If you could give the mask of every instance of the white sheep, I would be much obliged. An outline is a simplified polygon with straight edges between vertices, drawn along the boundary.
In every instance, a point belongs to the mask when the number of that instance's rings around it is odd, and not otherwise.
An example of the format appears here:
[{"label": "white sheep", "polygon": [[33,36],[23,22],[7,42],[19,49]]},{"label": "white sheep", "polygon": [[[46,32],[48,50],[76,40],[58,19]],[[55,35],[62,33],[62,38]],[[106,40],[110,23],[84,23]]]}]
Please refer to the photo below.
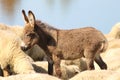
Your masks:
[{"label": "white sheep", "polygon": [[4,70],[6,69],[8,65],[10,65],[14,72],[14,73],[18,74],[31,73],[35,73],[35,72],[32,66],[31,62],[29,58],[20,48],[21,39],[15,34],[11,31],[9,30],[0,30],[0,64],[2,69]]},{"label": "white sheep", "polygon": [[[78,74],[72,78],[68,80],[106,80],[106,78],[110,75],[111,75],[116,71],[106,70],[95,70],[89,71],[90,70],[86,71],[85,71]],[[114,79],[113,78],[113,80],[114,80]]]},{"label": "white sheep", "polygon": [[114,74],[107,77],[106,80],[120,80],[120,75],[119,77],[120,73],[120,67]]},{"label": "white sheep", "polygon": [[6,77],[0,77],[0,80],[62,80],[53,76],[51,76],[47,74],[42,74],[38,73],[40,74],[36,73],[34,74],[24,74],[14,75]]},{"label": "white sheep", "polygon": [[0,24],[0,30],[11,30],[12,31],[19,36],[22,37],[22,35],[23,27],[21,26],[15,25],[17,26],[11,26],[1,23]]},{"label": "white sheep", "polygon": [[117,39],[119,39],[120,37],[120,23],[118,23],[114,25],[109,33],[105,35],[108,40]]}]

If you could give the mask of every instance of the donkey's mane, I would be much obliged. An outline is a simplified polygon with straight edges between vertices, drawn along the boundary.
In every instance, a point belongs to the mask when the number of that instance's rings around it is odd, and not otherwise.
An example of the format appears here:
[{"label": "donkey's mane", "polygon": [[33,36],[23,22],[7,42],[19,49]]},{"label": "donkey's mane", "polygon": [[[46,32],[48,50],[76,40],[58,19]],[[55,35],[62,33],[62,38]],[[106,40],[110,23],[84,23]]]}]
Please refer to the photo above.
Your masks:
[{"label": "donkey's mane", "polygon": [[56,42],[51,33],[49,32],[52,30],[57,31],[59,30],[47,24],[40,21],[41,20],[36,20],[36,24],[39,28],[40,30],[41,28],[42,34],[46,35],[47,39],[47,44],[50,45],[56,46]]},{"label": "donkey's mane", "polygon": [[37,20],[36,19],[36,24],[42,28],[44,29],[45,28],[49,30],[60,30],[56,28],[55,28],[52,26],[46,23],[41,22],[43,21]]}]

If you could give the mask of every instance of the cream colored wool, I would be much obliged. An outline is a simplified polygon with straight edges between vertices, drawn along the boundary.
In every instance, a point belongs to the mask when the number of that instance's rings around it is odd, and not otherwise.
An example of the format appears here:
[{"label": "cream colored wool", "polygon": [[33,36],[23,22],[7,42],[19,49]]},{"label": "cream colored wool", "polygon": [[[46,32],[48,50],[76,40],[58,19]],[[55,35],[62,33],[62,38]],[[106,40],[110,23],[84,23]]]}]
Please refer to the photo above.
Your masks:
[{"label": "cream colored wool", "polygon": [[2,69],[4,69],[8,66],[6,65],[10,65],[13,69],[14,72],[19,74],[30,73],[35,73],[35,72],[32,66],[31,62],[29,58],[20,48],[21,39],[11,31],[9,30],[0,30],[0,64]]},{"label": "cream colored wool", "polygon": [[116,39],[120,39],[120,23],[118,23],[114,25],[109,33],[105,35],[108,40]]},{"label": "cream colored wool", "polygon": [[62,80],[56,77],[52,76],[51,76],[47,74],[43,74],[39,73],[40,74],[36,73],[34,74],[24,74],[14,75],[7,77],[0,77],[0,80]]},{"label": "cream colored wool", "polygon": [[[72,78],[68,80],[106,80],[106,78],[114,73],[116,71],[103,70],[93,70],[91,71],[85,71],[78,74]],[[114,79],[113,78],[113,80],[114,80]]]}]

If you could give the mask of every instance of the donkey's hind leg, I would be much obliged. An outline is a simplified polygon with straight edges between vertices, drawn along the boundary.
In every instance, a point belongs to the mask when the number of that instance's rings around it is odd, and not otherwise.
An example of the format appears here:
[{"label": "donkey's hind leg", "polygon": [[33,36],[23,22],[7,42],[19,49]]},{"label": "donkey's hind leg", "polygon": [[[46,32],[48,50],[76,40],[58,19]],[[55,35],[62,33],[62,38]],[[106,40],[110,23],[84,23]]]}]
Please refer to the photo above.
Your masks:
[{"label": "donkey's hind leg", "polygon": [[94,70],[95,69],[94,64],[94,59],[95,55],[92,51],[88,49],[87,51],[87,48],[84,52],[84,56],[86,60],[87,68],[87,70]]},{"label": "donkey's hind leg", "polygon": [[99,65],[101,69],[107,69],[107,65],[102,59],[100,55],[101,54],[96,54],[95,58],[95,62]]},{"label": "donkey's hind leg", "polygon": [[87,70],[94,70],[95,69],[94,64],[94,60],[91,58],[86,58]]}]

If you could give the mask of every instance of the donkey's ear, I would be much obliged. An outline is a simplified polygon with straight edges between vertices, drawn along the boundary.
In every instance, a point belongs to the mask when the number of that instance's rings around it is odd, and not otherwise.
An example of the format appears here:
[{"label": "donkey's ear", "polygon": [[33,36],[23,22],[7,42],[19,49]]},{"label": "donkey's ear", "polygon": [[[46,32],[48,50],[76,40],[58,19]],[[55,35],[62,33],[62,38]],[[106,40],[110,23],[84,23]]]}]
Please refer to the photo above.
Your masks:
[{"label": "donkey's ear", "polygon": [[25,10],[22,10],[22,13],[25,23],[29,23],[28,17],[26,15]]},{"label": "donkey's ear", "polygon": [[32,11],[29,11],[28,14],[28,18],[31,25],[32,26],[34,27],[35,25],[35,17]]}]

